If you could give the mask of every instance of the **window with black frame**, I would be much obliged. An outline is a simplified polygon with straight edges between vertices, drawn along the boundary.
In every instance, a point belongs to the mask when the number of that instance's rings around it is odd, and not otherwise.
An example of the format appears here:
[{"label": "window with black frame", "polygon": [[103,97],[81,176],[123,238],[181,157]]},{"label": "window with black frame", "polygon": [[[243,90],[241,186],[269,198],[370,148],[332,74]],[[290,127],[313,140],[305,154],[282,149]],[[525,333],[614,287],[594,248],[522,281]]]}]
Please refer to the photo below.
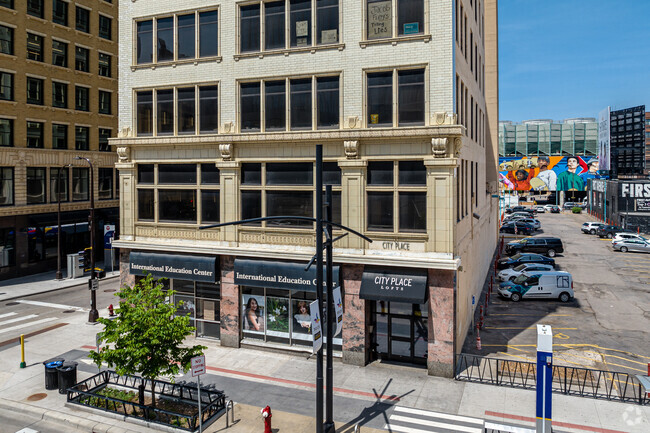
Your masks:
[{"label": "window with black frame", "polygon": [[0,25],[0,53],[11,55],[15,54],[14,53],[14,29],[8,26]]},{"label": "window with black frame", "polygon": [[52,126],[52,149],[68,149],[68,125],[61,124],[57,124],[53,123]]},{"label": "window with black frame", "polygon": [[14,0],[0,0],[0,6],[5,7],[10,9],[14,9]]},{"label": "window with black frame", "polygon": [[99,52],[98,55],[98,75],[104,77],[111,77],[112,75],[111,71],[112,63],[112,56],[108,54]]},{"label": "window with black frame", "polygon": [[110,138],[112,130],[107,128],[99,128],[98,131],[99,138],[98,139],[99,147],[99,151],[105,152],[109,152],[111,151],[108,139]]},{"label": "window with black frame", "polygon": [[85,72],[89,72],[89,50],[83,47],[75,46],[75,70]]},{"label": "window with black frame", "polygon": [[85,201],[89,200],[89,169],[84,167],[72,167],[72,201]]},{"label": "window with black frame", "polygon": [[26,126],[27,138],[26,136],[27,144],[27,148],[44,148],[44,122],[27,121]]},{"label": "window with black frame", "polygon": [[14,167],[0,167],[0,206],[6,206],[14,204]]},{"label": "window with black frame", "polygon": [[201,174],[200,178],[201,196],[201,223],[220,223],[220,172],[214,163],[205,163],[200,165]]},{"label": "window with black frame", "polygon": [[68,86],[66,83],[62,83],[54,81],[52,81],[52,106],[58,108],[68,108],[68,100],[67,96],[68,90]]},{"label": "window with black frame", "polygon": [[89,150],[89,140],[90,128],[86,126],[75,126],[75,150]]},{"label": "window with black frame", "polygon": [[12,101],[14,98],[14,74],[0,71],[0,99],[3,100]]},{"label": "window with black frame", "polygon": [[89,111],[89,93],[90,89],[86,87],[79,86],[75,86],[75,109],[81,111]]},{"label": "window with black frame", "polygon": [[68,3],[62,0],[52,0],[52,22],[65,26],[68,26]]},{"label": "window with black frame", "polygon": [[30,104],[43,105],[43,94],[44,80],[38,78],[30,77],[26,77],[27,97],[27,103]]},{"label": "window with black frame", "polygon": [[28,167],[26,169],[26,190],[27,204],[41,204],[46,203],[46,168]]},{"label": "window with black frame", "polygon": [[[420,126],[425,125],[425,69],[405,69],[367,73],[367,123],[368,127]],[[398,87],[394,90],[394,82]],[[395,98],[398,103],[393,105]]]},{"label": "window with black frame", "polygon": [[99,114],[105,114],[109,115],[112,113],[111,104],[111,99],[112,93],[108,91],[99,90],[98,99],[99,104],[98,109]]},{"label": "window with black frame", "polygon": [[[15,266],[15,228],[11,227],[6,228],[0,228],[0,249],[5,253],[0,256],[0,268],[4,267]],[[0,206],[2,203],[2,168],[0,168]]]},{"label": "window with black frame", "polygon": [[[157,189],[158,199],[158,215],[159,221],[197,223],[197,168],[196,164],[158,164],[158,185],[165,185],[165,189],[161,188]],[[191,189],[183,186],[193,187]]]},{"label": "window with black frame", "polygon": [[[69,201],[68,185],[69,185],[69,168],[53,167],[50,170],[50,202],[54,203],[58,202],[60,194],[60,198],[61,202],[65,202]],[[59,187],[59,171],[60,173],[60,190]]]},{"label": "window with black frame", "polygon": [[14,143],[13,144],[14,138],[14,119],[8,119],[0,118],[0,147],[13,147]]},{"label": "window with black frame", "polygon": [[112,18],[99,14],[99,30],[98,34],[100,38],[111,40],[112,38]]},{"label": "window with black frame", "polygon": [[98,200],[108,200],[113,199],[113,168],[109,168],[100,167],[98,170]]},{"label": "window with black frame", "polygon": [[44,18],[44,0],[27,0],[27,14],[33,16],[40,18]]},{"label": "window with black frame", "polygon": [[55,40],[52,40],[52,64],[56,66],[65,67],[67,68],[68,64],[67,56],[68,50],[68,45],[67,43]]},{"label": "window with black frame", "polygon": [[75,12],[75,19],[76,27],[75,25],[76,30],[81,31],[86,33],[90,33],[90,11],[87,9],[76,5]]},{"label": "window with black frame", "polygon": [[44,61],[43,50],[44,52],[44,37],[31,33],[27,33],[27,59],[42,62]]}]

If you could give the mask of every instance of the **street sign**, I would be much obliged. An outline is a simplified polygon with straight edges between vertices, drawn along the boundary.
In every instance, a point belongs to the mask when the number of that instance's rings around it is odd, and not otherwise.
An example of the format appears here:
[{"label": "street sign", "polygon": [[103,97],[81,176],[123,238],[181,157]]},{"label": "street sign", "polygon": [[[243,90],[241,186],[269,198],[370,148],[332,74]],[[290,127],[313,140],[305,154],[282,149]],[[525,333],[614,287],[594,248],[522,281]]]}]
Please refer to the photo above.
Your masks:
[{"label": "street sign", "polygon": [[90,279],[88,284],[89,286],[89,290],[98,290],[98,289],[99,283],[98,285],[99,280],[97,279]]},{"label": "street sign", "polygon": [[201,375],[205,374],[206,370],[205,365],[205,355],[200,355],[202,356],[198,356],[191,359],[191,373],[192,377],[200,376]]}]

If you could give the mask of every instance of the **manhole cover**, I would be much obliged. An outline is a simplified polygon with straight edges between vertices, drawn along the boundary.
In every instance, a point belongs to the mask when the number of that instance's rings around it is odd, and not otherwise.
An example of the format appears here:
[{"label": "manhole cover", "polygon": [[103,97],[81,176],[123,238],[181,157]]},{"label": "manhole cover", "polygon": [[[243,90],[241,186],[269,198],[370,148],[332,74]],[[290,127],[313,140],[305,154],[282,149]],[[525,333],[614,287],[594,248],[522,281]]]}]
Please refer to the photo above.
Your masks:
[{"label": "manhole cover", "polygon": [[74,313],[77,311],[75,310],[66,310],[62,312],[65,314]]},{"label": "manhole cover", "polygon": [[105,293],[109,293],[114,292],[117,290],[115,289],[108,289],[104,290]]},{"label": "manhole cover", "polygon": [[43,399],[47,397],[47,394],[45,393],[36,393],[38,394],[29,395],[31,396],[27,397],[27,401],[38,401]]},{"label": "manhole cover", "polygon": [[19,303],[17,302],[10,302],[4,305],[9,306],[19,305]]}]

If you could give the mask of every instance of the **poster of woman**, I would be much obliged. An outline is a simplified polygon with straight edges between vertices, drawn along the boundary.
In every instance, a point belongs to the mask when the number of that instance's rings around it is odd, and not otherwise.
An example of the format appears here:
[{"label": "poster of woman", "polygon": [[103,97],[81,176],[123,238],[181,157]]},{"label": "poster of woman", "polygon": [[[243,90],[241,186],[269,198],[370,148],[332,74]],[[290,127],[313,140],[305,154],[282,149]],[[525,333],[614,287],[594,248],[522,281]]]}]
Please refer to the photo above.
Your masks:
[{"label": "poster of woman", "polygon": [[255,295],[242,295],[243,309],[243,319],[244,331],[263,334],[264,332],[264,325],[265,321],[264,297]]}]

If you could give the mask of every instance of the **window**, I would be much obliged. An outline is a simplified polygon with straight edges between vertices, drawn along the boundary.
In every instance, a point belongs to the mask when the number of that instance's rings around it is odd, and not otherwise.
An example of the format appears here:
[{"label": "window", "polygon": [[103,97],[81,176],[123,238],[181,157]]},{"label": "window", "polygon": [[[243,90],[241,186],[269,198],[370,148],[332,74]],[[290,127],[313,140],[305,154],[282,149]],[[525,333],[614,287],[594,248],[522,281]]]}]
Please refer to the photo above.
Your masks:
[{"label": "window", "polygon": [[178,134],[196,134],[195,113],[195,89],[194,87],[187,88],[177,88],[177,102],[178,124]]},{"label": "window", "polygon": [[146,21],[141,21],[136,23],[137,39],[136,64],[153,63],[153,20],[148,20]]},{"label": "window", "polygon": [[[397,126],[425,125],[424,69],[415,70],[402,70],[386,72],[367,73],[367,114],[369,127],[380,127],[395,126],[395,118],[397,118]],[[395,73],[397,77],[397,107],[392,106],[394,96],[393,85]]]},{"label": "window", "polygon": [[179,15],[178,18],[177,30],[178,52],[178,59],[190,59],[195,58],[195,14]]},{"label": "window", "polygon": [[68,126],[60,124],[52,124],[52,149],[67,149],[68,145],[67,146],[68,134]]},{"label": "window", "polygon": [[80,47],[76,46],[75,49],[75,69],[79,71],[85,72],[89,72],[89,50],[85,48]]},{"label": "window", "polygon": [[113,199],[113,168],[104,168],[100,167],[98,170],[98,198],[101,200],[106,200]]},{"label": "window", "polygon": [[54,23],[66,26],[68,25],[68,3],[62,0],[52,0],[53,10],[52,20]]},{"label": "window", "polygon": [[89,169],[84,167],[72,167],[72,201],[85,201],[89,200]]},{"label": "window", "polygon": [[46,172],[46,168],[37,168],[27,167],[26,172],[26,192],[27,204],[39,204],[46,203],[46,179],[45,181]]},{"label": "window", "polygon": [[26,85],[27,89],[27,103],[32,104],[43,105],[43,93],[44,81],[41,79],[31,77],[27,77]]},{"label": "window", "polygon": [[14,97],[14,91],[13,93],[14,83],[14,76],[12,73],[4,72],[0,71],[0,100],[5,100],[12,101]]},{"label": "window", "polygon": [[58,108],[67,108],[68,104],[67,103],[67,95],[68,85],[64,83],[61,83],[53,81],[52,84],[52,106]]},{"label": "window", "polygon": [[253,132],[260,131],[261,114],[260,111],[260,82],[254,83],[242,83],[240,86],[240,98],[241,120],[241,132]]},{"label": "window", "polygon": [[0,167],[0,206],[14,205],[14,169],[11,167]]},{"label": "window", "polygon": [[14,54],[14,42],[13,44],[14,29],[6,26],[0,25],[0,53],[12,55]]},{"label": "window", "polygon": [[316,79],[317,97],[317,129],[337,129],[339,126],[339,77],[319,77]]},{"label": "window", "polygon": [[86,33],[90,33],[90,10],[77,6],[76,7],[76,12],[75,16],[76,20],[76,30],[78,30]]},{"label": "window", "polygon": [[89,132],[90,128],[83,126],[75,126],[75,150],[89,150]]},{"label": "window", "polygon": [[99,90],[99,113],[102,114],[111,114],[111,92]]},{"label": "window", "polygon": [[[69,170],[66,166],[65,168],[54,167],[50,169],[50,202],[58,202],[59,198],[63,202],[69,201],[68,189],[69,181]],[[60,174],[60,190],[59,187],[59,172]]]},{"label": "window", "polygon": [[148,184],[153,185],[154,181],[154,164],[138,164],[138,171],[137,178],[138,184]]},{"label": "window", "polygon": [[200,129],[200,133],[204,133],[209,134],[218,133],[219,118],[218,111],[218,86],[199,86],[199,108],[200,118],[199,122]]},{"label": "window", "polygon": [[154,221],[154,189],[138,189],[137,193],[138,202],[137,204],[138,220],[143,221]]},{"label": "window", "polygon": [[316,28],[317,44],[330,44],[338,42],[339,9],[338,0],[316,0]]},{"label": "window", "polygon": [[99,64],[98,75],[105,77],[111,77],[111,71],[112,59],[111,55],[99,52],[98,55],[98,60]]},{"label": "window", "polygon": [[44,123],[41,122],[27,121],[26,125],[27,135],[27,148],[44,148]]},{"label": "window", "polygon": [[291,114],[291,129],[312,129],[312,111],[311,106],[312,98],[311,85],[312,79],[297,79],[295,80],[290,80],[290,92]]},{"label": "window", "polygon": [[90,89],[85,87],[75,86],[75,109],[81,111],[89,111],[89,93]]},{"label": "window", "polygon": [[111,134],[111,129],[101,128],[99,128],[99,151],[110,151],[110,148],[108,139],[110,138]]},{"label": "window", "polygon": [[99,37],[109,40],[113,39],[112,38],[112,18],[100,14],[99,17],[99,34],[98,32]]},{"label": "window", "polygon": [[66,67],[68,66],[67,57],[67,44],[53,39],[52,44],[52,64],[56,66]]},{"label": "window", "polygon": [[218,55],[218,10],[208,11],[199,13],[199,57],[209,57]]},{"label": "window", "polygon": [[27,14],[40,18],[44,18],[44,0],[27,0]]},{"label": "window", "polygon": [[136,92],[137,120],[136,132],[138,136],[145,136],[153,134],[153,91],[139,91],[141,92]]},{"label": "window", "polygon": [[159,221],[164,222],[176,222],[195,223],[197,219],[196,206],[196,202],[197,194],[196,190],[162,189],[158,189],[158,203]]},{"label": "window", "polygon": [[10,9],[14,9],[14,1],[12,0],[0,0],[0,6],[2,6]]},{"label": "window", "polygon": [[260,50],[260,27],[261,23],[260,18],[260,4],[240,6],[240,52],[255,52]]},{"label": "window", "polygon": [[174,19],[172,16],[167,18],[161,18],[156,20],[157,28],[157,61],[160,62],[174,60],[174,38],[173,40],[174,32],[173,25]]},{"label": "window", "polygon": [[[367,39],[370,40],[403,36],[415,35],[424,33],[424,0],[367,0]],[[394,22],[397,21],[397,34],[394,33]],[[393,4],[396,4],[396,11],[393,10]]]},{"label": "window", "polygon": [[368,230],[395,232],[395,226],[399,232],[426,232],[426,169],[422,161],[372,161],[368,163],[367,178],[367,226]]},{"label": "window", "polygon": [[265,131],[282,130],[286,130],[286,84],[285,79],[281,81],[265,81]]},{"label": "window", "polygon": [[200,168],[201,170],[201,185],[220,185],[220,172],[218,168],[217,168],[215,164],[201,164]]},{"label": "window", "polygon": [[156,90],[156,107],[157,127],[156,129],[157,135],[172,135],[174,132],[174,124],[173,120],[174,116],[173,89]]},{"label": "window", "polygon": [[289,2],[290,8],[290,46],[293,47],[307,46],[312,44],[311,36],[311,4],[312,0],[292,0]]},{"label": "window", "polygon": [[13,147],[13,142],[14,132],[13,130],[14,124],[12,119],[6,119],[0,118],[0,147]]},{"label": "window", "polygon": [[43,54],[43,37],[33,34],[27,32],[27,58],[30,60],[40,61],[44,61]]},{"label": "window", "polygon": [[285,1],[276,1],[264,3],[265,27],[264,41],[265,39],[264,50],[281,49],[285,48]]}]

